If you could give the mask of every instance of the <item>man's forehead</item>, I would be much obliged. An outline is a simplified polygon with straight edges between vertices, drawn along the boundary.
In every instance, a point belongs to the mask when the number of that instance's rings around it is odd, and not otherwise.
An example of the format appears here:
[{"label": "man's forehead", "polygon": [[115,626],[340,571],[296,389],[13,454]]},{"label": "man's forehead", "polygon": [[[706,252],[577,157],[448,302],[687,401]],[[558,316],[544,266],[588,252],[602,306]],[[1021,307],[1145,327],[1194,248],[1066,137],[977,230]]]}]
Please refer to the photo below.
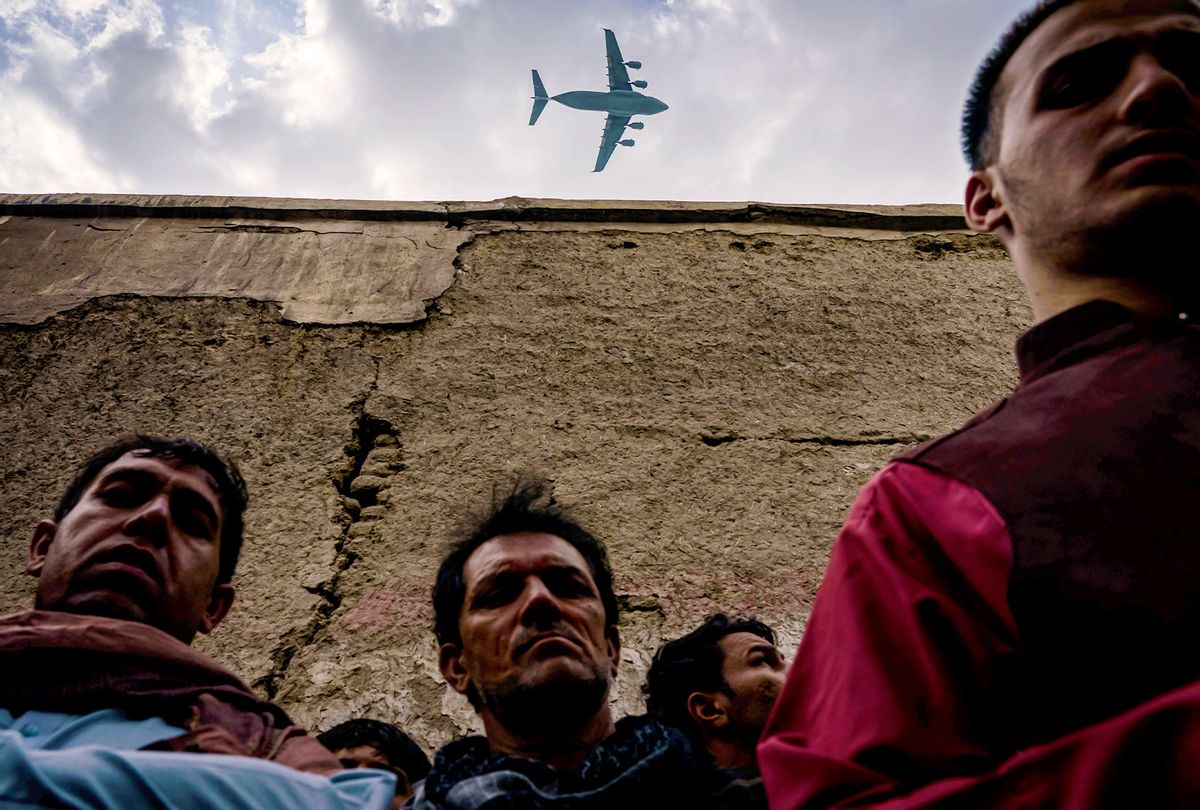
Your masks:
[{"label": "man's forehead", "polygon": [[532,532],[519,532],[491,538],[482,544],[468,557],[463,570],[464,580],[468,587],[484,578],[507,572],[526,573],[547,569],[569,567],[590,574],[587,562],[580,551],[563,538],[551,534]]},{"label": "man's forehead", "polygon": [[748,631],[740,631],[725,635],[720,639],[719,644],[726,656],[737,656],[746,654],[756,647],[764,647],[774,649],[774,645],[759,635]]},{"label": "man's forehead", "polygon": [[365,742],[357,745],[347,746],[338,749],[335,753],[339,754],[344,753],[351,753],[369,755],[379,755],[383,752],[378,742]]},{"label": "man's forehead", "polygon": [[131,471],[140,474],[146,474],[159,478],[171,478],[184,482],[191,488],[210,496],[218,501],[219,485],[212,475],[200,466],[181,461],[178,457],[171,455],[152,454],[143,449],[135,449],[124,454],[100,470],[96,476],[94,485],[98,484]]},{"label": "man's forehead", "polygon": [[1035,81],[1040,72],[1062,57],[1108,40],[1132,35],[1138,32],[1182,28],[1200,31],[1200,0],[1077,0],[1052,14],[1033,30],[1012,56],[1001,75],[1000,85],[1014,87]]}]

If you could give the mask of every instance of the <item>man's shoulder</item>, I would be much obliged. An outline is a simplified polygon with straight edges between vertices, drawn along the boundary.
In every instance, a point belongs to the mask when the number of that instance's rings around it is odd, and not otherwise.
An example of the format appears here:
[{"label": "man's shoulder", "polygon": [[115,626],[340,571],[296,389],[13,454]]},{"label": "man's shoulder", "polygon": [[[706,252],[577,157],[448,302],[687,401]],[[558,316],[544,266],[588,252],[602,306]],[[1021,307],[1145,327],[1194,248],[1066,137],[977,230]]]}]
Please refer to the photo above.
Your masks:
[{"label": "man's shoulder", "polygon": [[923,460],[934,456],[938,450],[952,447],[958,442],[974,437],[980,430],[989,426],[1002,412],[1009,401],[1008,397],[998,400],[973,416],[959,427],[949,432],[925,441],[895,456],[894,461],[909,461],[919,463]]},{"label": "man's shoulder", "polygon": [[733,769],[717,769],[713,794],[713,810],[767,810],[768,806],[763,780],[758,767]]},{"label": "man's shoulder", "polygon": [[101,617],[35,610],[0,616],[0,705],[20,711],[39,710],[82,716],[104,709],[119,709],[134,719],[156,717],[187,732],[154,744],[160,750],[239,754],[274,760],[300,770],[324,774],[340,769],[335,758],[289,719],[283,709],[257,695],[231,672],[187,644],[144,624]]}]

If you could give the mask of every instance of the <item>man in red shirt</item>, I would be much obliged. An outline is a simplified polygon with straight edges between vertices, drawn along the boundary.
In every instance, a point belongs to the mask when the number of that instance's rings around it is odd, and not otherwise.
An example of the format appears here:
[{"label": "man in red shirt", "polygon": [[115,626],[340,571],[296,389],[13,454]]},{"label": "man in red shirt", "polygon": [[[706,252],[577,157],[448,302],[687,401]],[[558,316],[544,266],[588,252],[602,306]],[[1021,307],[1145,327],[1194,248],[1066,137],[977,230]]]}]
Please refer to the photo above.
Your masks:
[{"label": "man in red shirt", "polygon": [[803,643],[758,751],[771,807],[1174,807],[1200,804],[1200,523],[1190,510],[1200,489],[1200,303],[1193,231],[1200,222],[1200,4],[1194,0],[1059,0],[1041,3],[1017,21],[979,71],[964,118],[964,144],[973,172],[966,189],[966,219],[973,230],[995,234],[1006,244],[1039,321],[1017,344],[1021,378],[1015,391],[962,428],[894,460],[860,493],[835,546]]}]

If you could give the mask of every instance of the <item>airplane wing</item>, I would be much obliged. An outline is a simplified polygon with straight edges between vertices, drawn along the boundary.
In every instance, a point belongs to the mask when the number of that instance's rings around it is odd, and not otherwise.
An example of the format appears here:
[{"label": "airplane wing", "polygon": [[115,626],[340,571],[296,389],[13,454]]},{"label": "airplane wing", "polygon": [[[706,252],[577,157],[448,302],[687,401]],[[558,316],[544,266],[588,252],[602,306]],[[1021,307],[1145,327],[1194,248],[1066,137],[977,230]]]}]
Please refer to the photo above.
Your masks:
[{"label": "airplane wing", "polygon": [[631,90],[630,80],[614,32],[609,29],[604,29],[606,44],[609,90]]},{"label": "airplane wing", "polygon": [[615,115],[610,113],[607,117],[594,172],[599,172],[603,170],[616,147],[617,143],[630,120],[630,116]]}]

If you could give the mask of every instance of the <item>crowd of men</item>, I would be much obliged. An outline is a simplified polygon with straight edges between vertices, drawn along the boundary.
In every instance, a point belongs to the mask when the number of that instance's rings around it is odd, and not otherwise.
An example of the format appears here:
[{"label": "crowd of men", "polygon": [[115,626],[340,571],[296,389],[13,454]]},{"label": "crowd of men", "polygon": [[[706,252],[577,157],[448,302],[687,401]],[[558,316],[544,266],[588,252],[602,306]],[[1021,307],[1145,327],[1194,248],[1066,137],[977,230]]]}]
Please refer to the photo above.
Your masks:
[{"label": "crowd of men", "polygon": [[620,660],[619,611],[606,546],[529,482],[517,487],[447,549],[432,588],[440,673],[478,712],[484,734],[449,742],[432,759],[401,731],[380,721],[352,720],[315,738],[190,644],[229,612],[248,496],[235,467],[195,440],[136,437],[106,448],[76,473],[52,516],[35,527],[25,569],[37,578],[35,608],[0,618],[0,807],[449,808],[1160,808],[1200,806],[1200,522],[1186,509],[1200,488],[1200,282],[1192,239],[1200,217],[1200,3],[1195,0],[1047,0],[1011,25],[976,76],[964,118],[967,223],[1004,241],[1038,321],[1017,343],[1020,380],[1014,392],[955,431],[895,458],[860,493],[839,535],[802,642],[787,672],[772,629],[754,618],[716,615],[657,651],[644,686],[647,714],[614,718],[608,699]]}]

